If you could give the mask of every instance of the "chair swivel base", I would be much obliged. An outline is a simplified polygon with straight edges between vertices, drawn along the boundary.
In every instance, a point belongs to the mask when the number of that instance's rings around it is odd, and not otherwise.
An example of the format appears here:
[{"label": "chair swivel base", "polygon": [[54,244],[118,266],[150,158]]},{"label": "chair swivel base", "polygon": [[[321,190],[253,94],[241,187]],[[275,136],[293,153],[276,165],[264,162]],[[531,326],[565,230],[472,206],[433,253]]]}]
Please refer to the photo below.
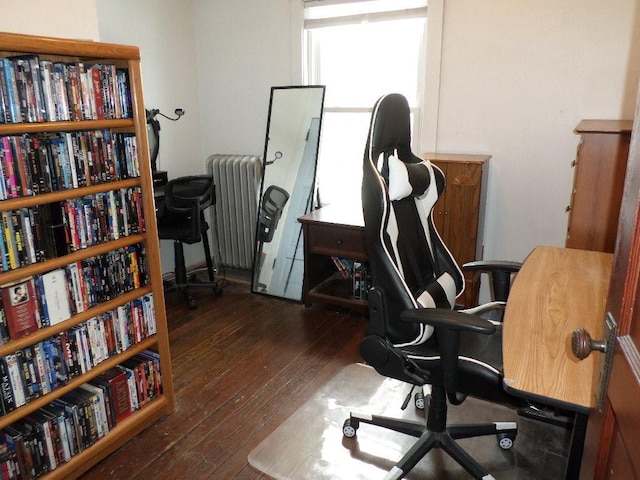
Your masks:
[{"label": "chair swivel base", "polygon": [[216,281],[212,281],[206,282],[198,280],[195,274],[190,274],[188,280],[180,282],[175,279],[171,280],[164,280],[164,292],[167,293],[178,290],[183,297],[189,309],[197,309],[197,303],[190,290],[192,288],[210,288],[215,296],[222,295],[222,290]]},{"label": "chair swivel base", "polygon": [[[386,476],[384,480],[398,480],[402,478],[431,450],[435,448],[441,448],[475,478],[481,480],[495,479],[488,472],[465,451],[458,444],[455,440],[459,439],[490,435],[496,435],[500,448],[507,450],[512,447],[517,433],[517,424],[513,422],[498,422],[483,424],[465,424],[445,426],[446,404],[441,407],[439,412],[436,407],[435,412],[429,411],[426,422],[421,422],[352,412],[343,425],[343,435],[350,438],[355,436],[360,423],[364,423],[382,427],[418,438],[411,448],[400,460]],[[432,404],[434,398],[429,398]]]},{"label": "chair swivel base", "polygon": [[[212,288],[215,296],[220,295],[223,291],[214,279],[214,268],[210,253],[208,242],[206,230],[201,233],[205,252],[206,268],[201,268],[187,272],[185,265],[184,249],[183,244],[180,240],[174,240],[174,279],[169,282],[165,281],[164,286],[165,292],[176,290],[180,291],[185,299],[189,309],[193,309],[197,308],[197,302],[190,293],[189,288]],[[195,272],[206,269],[209,281],[199,281]]]}]

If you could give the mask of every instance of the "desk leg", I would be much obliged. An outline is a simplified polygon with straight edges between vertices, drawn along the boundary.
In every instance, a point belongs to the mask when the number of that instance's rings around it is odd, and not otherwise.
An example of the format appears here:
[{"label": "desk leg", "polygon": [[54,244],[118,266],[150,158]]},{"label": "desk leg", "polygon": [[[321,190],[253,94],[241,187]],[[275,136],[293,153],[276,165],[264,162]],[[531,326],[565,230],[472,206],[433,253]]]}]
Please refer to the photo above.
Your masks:
[{"label": "desk leg", "polygon": [[572,432],[569,452],[565,474],[565,480],[578,480],[579,476],[587,425],[588,415],[580,413],[576,413]]}]

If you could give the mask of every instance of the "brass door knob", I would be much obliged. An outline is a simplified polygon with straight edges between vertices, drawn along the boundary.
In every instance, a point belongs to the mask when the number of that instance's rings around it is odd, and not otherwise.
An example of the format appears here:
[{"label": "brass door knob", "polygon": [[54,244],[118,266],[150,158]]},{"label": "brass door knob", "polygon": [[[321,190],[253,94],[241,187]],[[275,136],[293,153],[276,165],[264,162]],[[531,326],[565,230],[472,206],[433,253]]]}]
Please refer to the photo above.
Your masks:
[{"label": "brass door knob", "polygon": [[587,330],[581,327],[577,329],[572,333],[571,342],[573,355],[580,360],[587,358],[592,351],[606,352],[606,342],[593,340]]}]

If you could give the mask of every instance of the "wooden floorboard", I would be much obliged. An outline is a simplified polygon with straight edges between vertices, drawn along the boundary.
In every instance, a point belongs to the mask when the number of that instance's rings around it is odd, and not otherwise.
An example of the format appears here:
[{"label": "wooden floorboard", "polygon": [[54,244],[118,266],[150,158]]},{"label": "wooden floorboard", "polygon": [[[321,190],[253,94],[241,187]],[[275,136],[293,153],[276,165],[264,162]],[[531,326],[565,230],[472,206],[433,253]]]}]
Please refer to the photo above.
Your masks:
[{"label": "wooden floorboard", "polygon": [[256,446],[301,406],[324,384],[348,364],[361,361],[357,350],[366,326],[366,318],[358,314],[328,306],[305,307],[297,303],[250,293],[247,282],[231,280],[220,297],[211,296],[208,290],[195,291],[199,307],[189,311],[176,294],[168,294],[166,299],[176,402],[175,413],[163,418],[137,436],[85,474],[83,479],[209,479],[262,480],[268,478],[248,466],[247,455]]}]

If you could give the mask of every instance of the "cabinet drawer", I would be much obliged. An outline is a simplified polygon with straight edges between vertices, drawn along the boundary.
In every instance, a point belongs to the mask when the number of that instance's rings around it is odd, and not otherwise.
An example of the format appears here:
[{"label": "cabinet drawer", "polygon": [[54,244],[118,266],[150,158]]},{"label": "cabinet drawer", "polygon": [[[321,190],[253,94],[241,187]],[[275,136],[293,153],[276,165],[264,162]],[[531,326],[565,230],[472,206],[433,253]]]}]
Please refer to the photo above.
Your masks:
[{"label": "cabinet drawer", "polygon": [[334,225],[308,225],[308,229],[307,248],[310,253],[324,255],[344,257],[362,261],[367,260],[364,232],[363,228],[355,227],[342,227]]}]

